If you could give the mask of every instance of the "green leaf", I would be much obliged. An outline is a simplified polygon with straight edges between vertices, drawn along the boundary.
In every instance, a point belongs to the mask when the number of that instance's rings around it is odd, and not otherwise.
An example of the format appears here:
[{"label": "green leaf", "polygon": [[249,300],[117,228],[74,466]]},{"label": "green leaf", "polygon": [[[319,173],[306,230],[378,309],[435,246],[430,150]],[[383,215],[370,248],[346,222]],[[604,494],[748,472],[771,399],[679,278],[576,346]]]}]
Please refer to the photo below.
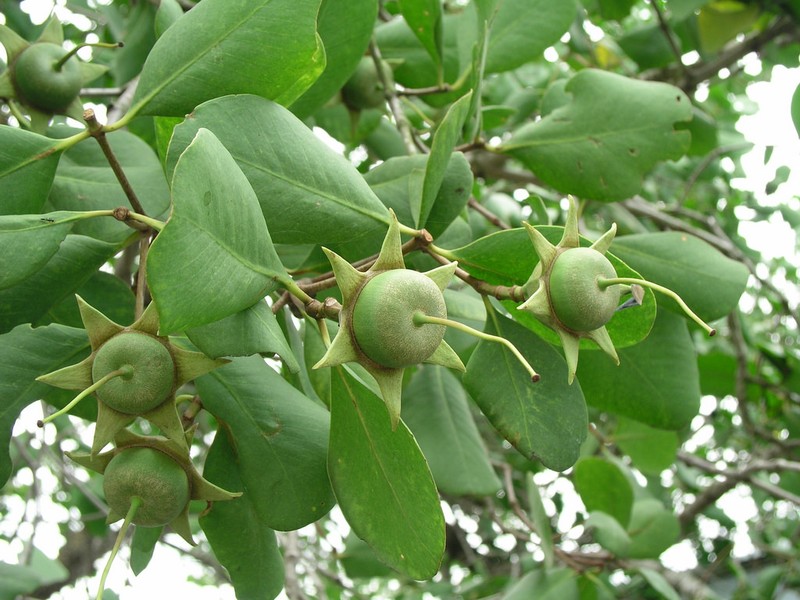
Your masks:
[{"label": "green leaf", "polygon": [[54,178],[59,161],[58,141],[14,127],[0,127],[0,215],[39,213],[45,202]]},{"label": "green leaf", "polygon": [[572,102],[555,110],[541,119],[520,127],[500,149],[518,159],[537,176],[560,191],[603,201],[618,201],[629,197],[640,191],[643,176],[660,161],[680,158],[689,147],[690,135],[685,131],[676,131],[674,123],[691,120],[692,114],[691,103],[681,90],[665,83],[636,80],[612,73],[587,68],[573,76],[564,89],[572,95]]},{"label": "green leaf", "polygon": [[[68,234],[57,250],[41,268],[16,285],[0,290],[0,332],[5,332],[22,323],[38,323],[49,310],[65,299],[72,301],[77,313],[73,294],[110,258],[117,252],[118,246],[87,237]],[[82,323],[79,318],[73,326],[82,327]],[[0,233],[0,241],[5,237]]]},{"label": "green leaf", "polygon": [[562,472],[576,463],[588,426],[586,407],[580,385],[567,385],[567,366],[562,356],[537,336],[512,320],[491,311],[486,324],[486,333],[502,336],[512,342],[542,376],[540,381],[533,383],[528,373],[513,354],[502,344],[482,340],[470,358],[463,381],[465,388],[498,432],[529,460],[539,459],[546,467]]},{"label": "green leaf", "polygon": [[637,569],[647,582],[660,596],[666,600],[680,600],[680,596],[668,581],[658,571],[643,567]]},{"label": "green leaf", "polygon": [[587,402],[600,410],[625,416],[659,429],[676,430],[686,427],[698,411],[700,403],[699,376],[693,343],[684,320],[668,312],[660,311],[649,336],[638,345],[618,350],[620,366],[615,368],[603,354],[587,352],[581,354],[578,376]]},{"label": "green leaf", "polygon": [[326,410],[296,390],[259,357],[235,358],[231,363],[197,379],[196,384],[205,408],[218,419],[235,442],[236,463],[246,492],[245,496],[260,520],[271,528],[285,531],[297,529],[317,520],[326,514],[334,504],[326,469],[329,417]]},{"label": "green leaf", "polygon": [[677,452],[681,441],[675,432],[658,430],[637,421],[621,417],[619,417],[616,430],[613,435],[612,440],[622,451],[630,457],[634,466],[644,473],[650,475],[657,475],[675,463]]},{"label": "green leaf", "polygon": [[559,568],[551,570],[535,570],[528,573],[517,581],[501,599],[506,600],[529,600],[533,598],[537,600],[580,600],[577,582],[577,572],[568,568]]},{"label": "green leaf", "polygon": [[342,512],[355,533],[372,547],[379,559],[391,567],[412,578],[422,580],[432,578],[438,570],[445,549],[445,524],[436,488],[426,461],[413,437],[401,420],[394,432],[384,402],[346,372],[344,368],[339,367],[332,370],[331,432],[328,465],[331,481]]},{"label": "green leaf", "polygon": [[409,26],[435,63],[441,64],[443,49],[443,18],[441,0],[399,0],[401,14]]},{"label": "green leaf", "polygon": [[[78,285],[74,294],[68,293],[64,299],[51,307],[41,319],[36,319],[37,325],[53,322],[74,327],[83,327],[76,296],[80,296],[87,303],[116,323],[133,323],[135,319],[135,295],[129,284],[113,274],[102,270],[95,270],[86,280],[90,267],[74,277],[63,273],[64,265],[55,272],[63,275],[60,280],[72,287]],[[97,244],[100,250],[105,243],[80,236],[68,236],[61,248],[61,253],[69,245],[73,237],[88,243],[89,247]],[[102,267],[102,262],[112,255],[98,252],[96,269]],[[32,290],[32,294],[48,295],[40,291]],[[52,291],[54,283],[49,283],[47,289]],[[87,257],[81,252],[81,258],[90,258],[92,253]],[[36,275],[32,280],[39,279]],[[32,298],[28,301],[33,302]]]},{"label": "green leaf", "polygon": [[[240,497],[227,501],[214,503],[212,509],[200,517],[200,525],[207,537],[216,557],[227,571],[235,590],[237,598],[250,598],[271,599],[277,597],[283,587],[284,577],[284,567],[274,531],[267,526],[259,516],[256,498],[249,492]],[[242,491],[246,489],[236,451],[225,431],[219,429],[206,457],[203,475],[207,480],[229,491]]]},{"label": "green leaf", "polygon": [[459,380],[444,367],[427,365],[419,368],[403,393],[402,418],[415,437],[429,465],[438,489],[442,492],[458,496],[464,495],[481,496],[492,495],[500,489],[501,484],[490,464],[486,449],[471,414],[467,397]]},{"label": "green leaf", "polygon": [[[393,210],[401,223],[414,223],[411,204],[411,193],[412,179],[417,174],[426,172],[430,155],[419,155],[403,156],[390,158],[365,174],[364,178],[375,193],[385,205]],[[466,206],[472,190],[473,176],[469,162],[461,152],[454,152],[450,157],[441,176],[442,180],[424,227],[435,237],[441,235]]]},{"label": "green leaf", "polygon": [[663,552],[679,540],[680,532],[680,526],[677,517],[672,511],[668,510],[657,500],[648,498],[635,502],[633,508],[628,532],[631,538],[631,544],[620,557],[627,558],[656,558]]},{"label": "green leaf", "polygon": [[207,355],[213,358],[228,356],[247,356],[255,354],[279,354],[293,373],[300,369],[271,309],[263,299],[252,306],[240,312],[210,324],[187,330],[186,334],[192,342]]},{"label": "green leaf", "polygon": [[254,189],[275,243],[298,244],[308,243],[334,245],[374,237],[378,248],[390,219],[388,211],[372,191],[350,161],[334,152],[289,111],[270,101],[253,96],[234,96],[213,100],[197,108],[192,117],[175,128],[167,162],[168,173],[175,167],[178,157],[202,126],[210,129],[230,152]]},{"label": "green leaf", "polygon": [[130,551],[131,555],[130,562],[131,569],[136,576],[143,571],[149,564],[154,552],[157,543],[163,531],[164,527],[135,527],[130,546]]},{"label": "green leaf", "polygon": [[590,514],[586,522],[586,527],[594,530],[594,537],[601,546],[616,555],[621,557],[625,556],[631,544],[631,539],[627,531],[619,522],[619,521],[607,513],[598,511]]},{"label": "green leaf", "polygon": [[573,482],[588,512],[601,511],[615,518],[623,527],[627,527],[630,520],[634,496],[633,488],[627,477],[616,464],[599,457],[583,457],[575,466],[573,473]]},{"label": "green leaf", "polygon": [[28,564],[23,565],[0,562],[0,600],[12,600],[36,591],[37,589],[66,581],[70,576],[69,570],[58,560],[51,559],[34,546]]},{"label": "green leaf", "polygon": [[486,73],[495,73],[514,69],[524,64],[541,58],[545,49],[556,43],[569,28],[576,16],[578,8],[576,0],[563,0],[556,2],[545,0],[504,0],[500,5],[491,26],[486,65]]},{"label": "green leaf", "polygon": [[297,117],[302,119],[314,113],[326,103],[344,84],[355,69],[366,50],[371,36],[377,13],[378,4],[373,0],[323,0],[321,5],[317,23],[317,30],[325,50],[327,61],[324,71],[308,90],[291,105],[290,109]]},{"label": "green leaf", "polygon": [[255,195],[247,180],[225,148],[209,130],[201,129],[182,155],[175,169],[172,186],[173,209],[168,221],[153,243],[148,258],[148,281],[159,312],[161,330],[169,333],[213,322],[251,306],[275,287],[275,279],[286,274],[273,246]]},{"label": "green leaf", "polygon": [[161,37],[162,34],[181,17],[185,14],[178,0],[161,0],[157,9],[155,17],[154,26],[156,37]]},{"label": "green leaf", "polygon": [[433,137],[431,150],[426,165],[422,191],[420,210],[414,221],[421,227],[425,225],[436,200],[455,146],[461,139],[463,126],[469,110],[472,93],[469,92],[452,105],[445,115]]},{"label": "green leaf", "polygon": [[791,100],[791,117],[799,137],[800,135],[800,85],[799,83],[793,94]]},{"label": "green leaf", "polygon": [[[539,261],[526,230],[519,228],[495,232],[485,236],[463,247],[450,251],[455,261],[473,276],[493,284],[504,285],[524,285]],[[646,290],[643,305],[635,308],[618,312],[606,326],[616,347],[621,348],[638,343],[648,335],[655,319],[656,307],[655,297],[652,291]],[[504,304],[513,318],[552,344],[561,345],[557,334],[542,324],[531,315],[516,308],[518,304],[506,300]],[[638,273],[611,253],[606,253],[607,257],[620,277],[641,277]],[[556,244],[562,237],[564,228],[556,226],[536,226],[537,230],[543,234],[551,243]],[[582,341],[580,347],[593,350],[597,347],[587,341]],[[591,240],[580,237],[581,246],[591,246]]]},{"label": "green leaf", "polygon": [[[112,210],[120,206],[131,208],[130,204],[118,180],[96,140],[87,139],[66,151],[61,158],[48,202],[56,210],[78,211],[93,210]],[[154,218],[163,218],[169,207],[169,189],[156,153],[143,140],[125,130],[107,134],[106,138],[147,215]],[[110,242],[120,242],[132,233],[132,229],[123,223],[111,218],[85,220],[75,226],[74,232]]]},{"label": "green leaf", "polygon": [[[622,236],[614,240],[611,250],[635,269],[646,279],[668,288],[677,293],[692,310],[705,320],[712,321],[725,316],[735,309],[747,285],[749,270],[744,264],[730,259],[706,242],[695,236],[675,231]],[[678,305],[666,296],[659,295],[659,302],[680,314],[684,314]]]},{"label": "green leaf", "polygon": [[552,568],[555,561],[554,535],[552,525],[549,516],[547,515],[540,491],[534,480],[533,475],[529,474],[526,478],[526,487],[529,506],[529,513],[533,522],[536,527],[536,533],[539,537],[539,541],[544,557],[544,563],[547,568]]},{"label": "green leaf", "polygon": [[0,215],[0,290],[15,286],[42,268],[55,255],[64,239],[72,229],[79,214],[62,211],[50,213],[33,215]]},{"label": "green leaf", "polygon": [[143,68],[131,111],[144,114],[168,116],[184,116],[204,101],[228,94],[255,94],[288,105],[298,98],[317,78],[325,67],[325,51],[316,33],[316,20],[321,0],[204,0],[165,31],[152,49]]},{"label": "green leaf", "polygon": [[9,447],[13,425],[22,409],[32,402],[45,395],[50,387],[46,384],[34,381],[36,377],[57,369],[81,355],[89,346],[88,339],[84,330],[58,325],[51,325],[34,329],[27,324],[18,326],[11,331],[0,336],[0,488],[4,485],[10,476],[12,469]]}]

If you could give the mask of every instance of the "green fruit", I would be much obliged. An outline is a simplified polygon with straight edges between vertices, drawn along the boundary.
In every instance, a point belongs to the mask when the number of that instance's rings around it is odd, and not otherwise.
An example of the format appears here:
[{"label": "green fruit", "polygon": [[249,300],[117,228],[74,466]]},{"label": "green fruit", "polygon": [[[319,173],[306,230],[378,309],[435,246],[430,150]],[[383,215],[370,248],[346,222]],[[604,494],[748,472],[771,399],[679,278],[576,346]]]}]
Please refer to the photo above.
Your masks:
[{"label": "green fruit", "polygon": [[158,407],[173,393],[176,379],[176,368],[170,352],[165,345],[154,336],[143,332],[125,331],[114,336],[99,348],[92,365],[92,378],[95,383],[109,373],[128,365],[132,368],[132,374],[114,377],[95,392],[99,400],[114,410],[130,415],[139,415]]},{"label": "green fruit", "polygon": [[[354,72],[342,88],[342,99],[347,106],[354,110],[360,110],[379,107],[383,105],[386,98],[385,94],[386,90],[379,76],[373,59],[369,56],[363,56]],[[385,76],[391,79],[391,69],[388,64],[382,63],[382,70]],[[390,85],[394,82],[389,80]]]},{"label": "green fruit", "polygon": [[553,264],[549,280],[549,296],[555,316],[566,328],[576,332],[589,332],[604,326],[613,316],[619,304],[621,292],[621,286],[613,285],[603,288],[598,285],[598,279],[615,278],[617,274],[612,264],[603,254],[592,248],[578,247],[565,250],[558,255]]},{"label": "green fruit", "polygon": [[51,113],[64,111],[79,95],[83,79],[80,64],[74,57],[69,58],[57,71],[55,64],[66,55],[66,51],[60,45],[47,42],[39,42],[29,46],[17,57],[12,66],[14,84],[21,99],[32,107]]},{"label": "green fruit", "polygon": [[365,283],[355,303],[353,311],[352,326],[356,344],[369,359],[382,366],[392,368],[401,368],[419,363],[429,358],[442,342],[446,326],[435,324],[414,324],[414,315],[418,312],[438,318],[446,318],[446,308],[443,295],[436,283],[424,274],[408,269],[395,269],[379,273]]},{"label": "green fruit", "polygon": [[145,527],[155,527],[169,524],[183,512],[190,499],[190,488],[189,479],[184,469],[178,463],[163,452],[150,447],[131,447],[121,451],[110,460],[104,471],[103,490],[113,517],[127,514],[133,497],[137,497],[142,501],[133,519],[133,523]]}]

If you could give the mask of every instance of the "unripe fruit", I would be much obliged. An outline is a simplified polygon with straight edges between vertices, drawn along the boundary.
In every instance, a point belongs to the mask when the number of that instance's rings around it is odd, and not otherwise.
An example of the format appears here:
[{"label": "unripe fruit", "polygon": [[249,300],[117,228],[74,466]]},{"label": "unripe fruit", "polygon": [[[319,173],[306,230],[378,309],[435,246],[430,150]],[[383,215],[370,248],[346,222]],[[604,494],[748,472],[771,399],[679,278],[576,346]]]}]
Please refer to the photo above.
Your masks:
[{"label": "unripe fruit", "polygon": [[365,284],[355,303],[352,324],[357,345],[367,357],[380,365],[393,368],[402,368],[419,363],[430,357],[442,342],[446,326],[433,324],[414,324],[414,316],[418,311],[428,316],[446,318],[446,308],[443,295],[438,286],[428,277],[416,271],[407,269],[396,269],[377,274]]},{"label": "unripe fruit", "polygon": [[20,97],[28,104],[43,111],[52,113],[64,111],[78,96],[82,85],[83,76],[79,61],[72,57],[56,70],[56,64],[66,55],[66,51],[60,45],[48,42],[38,42],[27,47],[12,64],[13,82]]},{"label": "unripe fruit", "polygon": [[164,344],[150,334],[131,331],[114,336],[101,346],[96,355],[92,367],[92,377],[95,382],[107,374],[130,364],[133,373],[112,379],[95,392],[96,396],[108,406],[122,413],[133,415],[141,414],[157,407],[172,393],[175,382],[175,364],[169,351]]},{"label": "unripe fruit", "polygon": [[103,490],[112,515],[124,515],[129,511],[133,497],[139,497],[141,504],[136,512],[132,522],[144,527],[155,527],[165,525],[175,520],[185,509],[190,499],[190,488],[189,479],[184,469],[178,463],[163,452],[149,447],[133,447],[121,451],[111,459],[104,472]]},{"label": "unripe fruit", "polygon": [[[342,88],[342,99],[347,106],[354,110],[360,110],[379,107],[384,104],[386,91],[376,67],[375,62],[371,56],[363,56],[354,72]],[[392,85],[391,76],[392,70],[387,63],[383,62],[381,66],[384,76],[390,79],[387,83]]]},{"label": "unripe fruit", "polygon": [[621,288],[617,285],[601,288],[598,284],[599,278],[615,278],[617,274],[612,264],[603,254],[592,248],[578,247],[565,250],[555,259],[549,279],[550,299],[556,317],[566,327],[577,332],[589,332],[604,326],[612,317],[620,304]]}]

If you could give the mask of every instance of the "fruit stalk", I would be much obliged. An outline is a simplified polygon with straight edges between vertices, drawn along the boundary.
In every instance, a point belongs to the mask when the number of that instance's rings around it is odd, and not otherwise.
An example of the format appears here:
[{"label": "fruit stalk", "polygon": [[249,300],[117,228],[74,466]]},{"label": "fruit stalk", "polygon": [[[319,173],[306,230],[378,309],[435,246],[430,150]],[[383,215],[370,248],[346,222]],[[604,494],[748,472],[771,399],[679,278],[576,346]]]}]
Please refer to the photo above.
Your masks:
[{"label": "fruit stalk", "polygon": [[135,517],[136,513],[143,502],[142,498],[134,495],[131,499],[131,504],[119,531],[112,548],[111,553],[102,573],[99,584],[96,600],[102,600],[104,589],[105,591],[105,582],[110,571],[110,568],[119,550],[129,527]]},{"label": "fruit stalk", "polygon": [[45,418],[41,420],[37,421],[37,426],[41,428],[47,423],[61,415],[67,413],[82,400],[90,394],[96,391],[109,381],[120,376],[125,376],[129,377],[133,375],[134,368],[130,365],[124,365],[120,368],[110,372],[91,385],[78,394],[74,399],[61,409]]}]

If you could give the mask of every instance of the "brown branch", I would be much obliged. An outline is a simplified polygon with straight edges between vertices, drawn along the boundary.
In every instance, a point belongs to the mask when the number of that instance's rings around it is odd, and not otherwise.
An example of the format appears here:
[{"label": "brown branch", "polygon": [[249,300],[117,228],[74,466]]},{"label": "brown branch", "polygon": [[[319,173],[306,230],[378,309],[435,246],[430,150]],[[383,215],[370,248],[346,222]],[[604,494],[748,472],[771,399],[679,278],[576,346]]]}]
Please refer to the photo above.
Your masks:
[{"label": "brown branch", "polygon": [[476,201],[474,198],[470,197],[468,201],[468,207],[474,210],[495,226],[501,229],[511,229],[511,226],[485,207]]},{"label": "brown branch", "polygon": [[147,215],[143,207],[131,185],[120,163],[108,142],[106,134],[103,128],[98,122],[92,109],[87,109],[84,113],[84,118],[87,124],[91,136],[95,138],[100,146],[114,174],[121,186],[134,212],[144,215]]},{"label": "brown branch", "polygon": [[[493,297],[500,300],[508,299],[517,302],[521,302],[525,300],[525,292],[523,286],[507,286],[490,284],[487,282],[474,277],[460,267],[456,267],[454,274],[482,295]],[[441,264],[445,265],[452,264],[449,260],[433,251],[429,248],[422,249]]]}]

